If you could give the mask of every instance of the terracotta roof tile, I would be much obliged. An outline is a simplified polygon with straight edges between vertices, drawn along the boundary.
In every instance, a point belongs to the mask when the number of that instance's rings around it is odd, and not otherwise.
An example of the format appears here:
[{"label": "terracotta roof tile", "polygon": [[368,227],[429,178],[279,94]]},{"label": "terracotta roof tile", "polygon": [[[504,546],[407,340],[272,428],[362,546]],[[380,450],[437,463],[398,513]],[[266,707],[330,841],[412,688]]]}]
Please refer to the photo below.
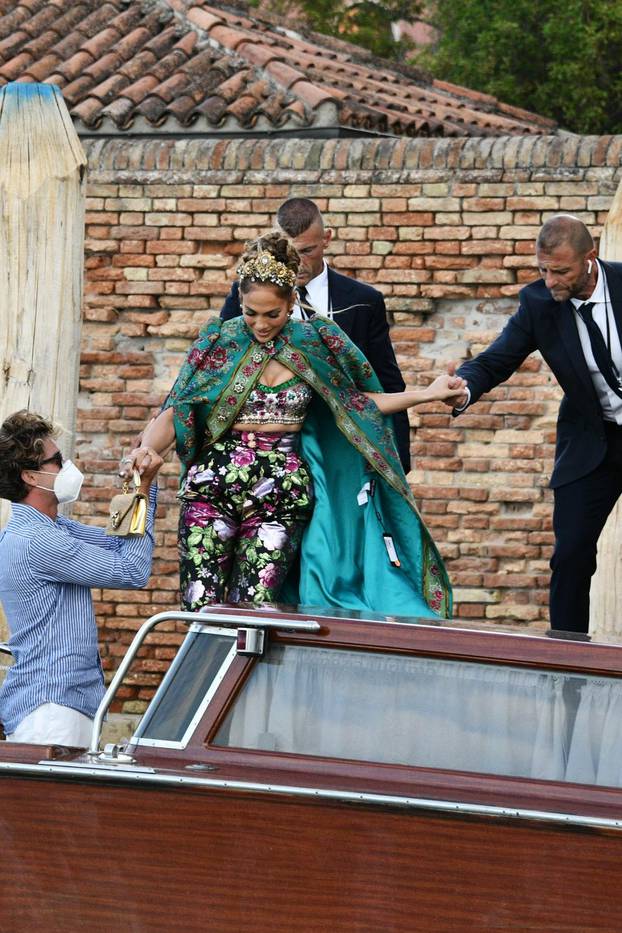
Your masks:
[{"label": "terracotta roof tile", "polygon": [[153,91],[159,82],[153,75],[147,75],[124,89],[121,96],[135,105],[137,104]]},{"label": "terracotta roof tile", "polygon": [[0,71],[3,79],[3,83],[18,80],[23,73],[30,67],[33,62],[33,58],[29,53],[21,52],[3,67]]},{"label": "terracotta roof tile", "polygon": [[191,80],[189,76],[182,71],[175,71],[167,80],[160,83],[154,92],[162,99],[170,104],[179,95],[186,92]]},{"label": "terracotta roof tile", "polygon": [[53,70],[68,82],[72,81],[82,74],[93,62],[92,56],[80,49],[63,64]]},{"label": "terracotta roof tile", "polygon": [[74,114],[78,116],[87,126],[97,123],[101,112],[101,102],[95,98],[88,98],[77,105],[73,110]]},{"label": "terracotta roof tile", "polygon": [[233,28],[223,25],[215,25],[210,31],[210,37],[220,44],[228,48],[235,50],[240,43],[248,41],[247,36],[242,32]]},{"label": "terracotta roof tile", "polygon": [[[62,88],[63,95],[67,102],[77,106],[78,102],[83,103],[92,99],[88,94],[92,84],[91,80],[87,74],[82,74],[77,78]],[[101,100],[98,105],[101,106]],[[95,100],[98,98],[92,98]]]},{"label": "terracotta roof tile", "polygon": [[0,56],[6,63],[18,51],[29,38],[28,34],[22,30],[19,30],[14,33],[10,33],[0,40]]},{"label": "terracotta roof tile", "polygon": [[[311,121],[306,108],[301,100],[294,100],[283,108],[284,113],[293,115],[300,124],[308,125]],[[269,101],[263,107],[264,112],[269,112]]]},{"label": "terracotta roof tile", "polygon": [[279,84],[287,89],[298,82],[304,79],[305,75],[300,71],[292,67],[287,63],[273,59],[265,67],[265,69],[271,77],[275,79]]},{"label": "terracotta roof tile", "polygon": [[208,32],[214,27],[222,24],[223,20],[220,14],[213,9],[205,9],[197,5],[189,9],[186,14],[189,21],[193,24]]},{"label": "terracotta roof tile", "polygon": [[255,122],[257,116],[258,102],[256,98],[249,94],[238,97],[228,108],[228,113],[238,119],[243,126],[248,126]]},{"label": "terracotta roof tile", "polygon": [[83,36],[75,29],[64,38],[57,42],[50,51],[57,55],[60,63],[65,62],[77,53],[83,41]]},{"label": "terracotta roof tile", "polygon": [[189,126],[193,124],[199,116],[196,106],[196,102],[192,95],[186,94],[177,98],[170,103],[167,109],[170,114],[176,117],[183,126]]},{"label": "terracotta roof tile", "polygon": [[262,29],[272,30],[271,27],[257,18],[253,19],[246,16],[241,12],[235,13],[231,9],[219,8],[203,3],[203,8],[209,8],[213,12],[217,11],[223,21],[237,28],[246,30],[255,35]]},{"label": "terracotta roof tile", "polygon": [[45,0],[22,0],[21,4],[25,9],[29,11],[31,16],[46,6]]},{"label": "terracotta roof tile", "polygon": [[127,97],[121,97],[105,107],[101,110],[101,115],[109,118],[118,126],[122,128],[131,122],[133,113],[135,112],[135,106],[133,101]]},{"label": "terracotta roof tile", "polygon": [[370,53],[331,37],[281,28],[277,21],[257,18],[251,12],[215,6],[200,0],[0,0],[0,85],[12,80],[43,81],[61,86],[79,131],[109,133],[111,128],[130,133],[137,117],[141,133],[150,125],[168,132],[210,133],[222,126],[244,133],[270,126],[281,130],[315,126],[318,108],[329,102],[333,109],[323,111],[322,124],[338,130],[395,135],[524,135],[554,132],[554,122],[498,101],[494,97],[431,78],[419,70],[374,58]]},{"label": "terracotta roof tile", "polygon": [[210,125],[217,127],[223,122],[227,106],[225,101],[219,95],[211,95],[197,108],[207,119]]},{"label": "terracotta roof tile", "polygon": [[109,27],[98,33],[82,45],[82,50],[91,55],[94,60],[108,52],[109,48],[119,39],[119,34],[115,28]]},{"label": "terracotta roof tile", "polygon": [[248,61],[260,66],[265,66],[274,61],[279,61],[279,50],[266,45],[260,45],[255,42],[246,41],[238,47],[238,53]]},{"label": "terracotta roof tile", "polygon": [[225,102],[229,103],[235,100],[239,94],[243,92],[248,75],[249,69],[239,70],[226,80],[221,83],[218,88],[218,94]]},{"label": "terracotta roof tile", "polygon": [[[261,104],[261,111],[271,123],[278,125],[278,122],[282,117],[284,110],[285,96],[283,92],[272,93],[264,98]],[[301,101],[293,100],[290,106],[299,105],[304,115],[304,106]]]},{"label": "terracotta roof tile", "polygon": [[305,80],[301,80],[292,87],[292,91],[300,98],[302,102],[314,109],[327,102],[334,102],[334,97],[332,92],[311,83]]},{"label": "terracotta roof tile", "polygon": [[48,49],[58,42],[61,36],[60,32],[50,29],[48,29],[39,36],[29,41],[22,49],[22,51],[27,51],[32,55],[34,59],[40,59],[47,53]]},{"label": "terracotta roof tile", "polygon": [[91,95],[104,104],[111,102],[121,94],[129,84],[129,79],[120,73],[116,73],[106,80],[101,83],[91,91]]},{"label": "terracotta roof tile", "polygon": [[49,54],[30,65],[27,70],[28,75],[34,82],[42,82],[47,78],[59,61],[58,56],[53,54]]},{"label": "terracotta roof tile", "polygon": [[208,48],[193,55],[184,66],[184,71],[191,75],[196,82],[203,87],[204,91],[210,90],[218,84],[226,80],[229,74],[239,69],[240,65],[234,57],[222,57],[218,50]]},{"label": "terracotta roof tile", "polygon": [[458,94],[462,97],[471,99],[480,103],[491,104],[496,104],[496,98],[483,92],[472,89],[465,88],[451,83],[435,79],[432,83],[435,88],[454,94]]},{"label": "terracotta roof tile", "polygon": [[24,27],[31,37],[37,37],[58,19],[59,11],[55,5],[50,4],[46,4],[30,19],[24,23]]},{"label": "terracotta roof tile", "polygon": [[171,75],[185,64],[188,58],[186,52],[180,47],[173,47],[168,53],[149,67],[149,72],[160,81],[164,81]]},{"label": "terracotta roof tile", "polygon": [[167,102],[160,97],[154,94],[144,99],[136,108],[136,114],[145,117],[151,123],[156,126],[160,125],[166,117]]},{"label": "terracotta roof tile", "polygon": [[2,15],[0,19],[0,38],[4,39],[12,37],[17,30],[21,30],[24,36],[28,35],[21,29],[22,23],[28,19],[28,14],[23,8],[17,8],[7,13]]}]

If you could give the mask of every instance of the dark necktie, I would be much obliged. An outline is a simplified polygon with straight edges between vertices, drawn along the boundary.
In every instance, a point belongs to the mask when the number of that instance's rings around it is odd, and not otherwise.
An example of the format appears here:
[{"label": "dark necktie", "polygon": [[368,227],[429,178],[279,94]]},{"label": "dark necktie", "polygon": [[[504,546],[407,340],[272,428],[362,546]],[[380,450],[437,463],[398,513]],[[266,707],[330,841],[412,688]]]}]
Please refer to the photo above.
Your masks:
[{"label": "dark necktie", "polygon": [[307,319],[311,317],[315,312],[309,300],[306,286],[302,285],[297,287],[298,301],[302,318]]},{"label": "dark necktie", "polygon": [[592,351],[596,364],[608,385],[617,396],[622,398],[622,388],[618,371],[614,364],[609,350],[599,327],[593,319],[592,312],[595,303],[583,303],[577,310],[585,324],[588,332]]}]

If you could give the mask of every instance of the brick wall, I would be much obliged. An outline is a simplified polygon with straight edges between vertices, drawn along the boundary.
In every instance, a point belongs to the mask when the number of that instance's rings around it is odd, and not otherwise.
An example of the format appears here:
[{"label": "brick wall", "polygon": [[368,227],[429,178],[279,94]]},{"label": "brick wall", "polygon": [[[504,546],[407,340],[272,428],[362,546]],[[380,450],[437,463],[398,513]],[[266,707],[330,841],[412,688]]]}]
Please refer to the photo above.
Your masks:
[{"label": "brick wall", "polygon": [[[334,231],[330,261],[339,270],[368,281],[383,291],[395,322],[392,335],[406,382],[425,385],[449,361],[475,354],[497,333],[514,309],[519,288],[534,277],[534,239],[541,223],[555,212],[568,211],[580,216],[598,236],[619,180],[622,137],[569,137],[449,140],[89,141],[86,278],[78,449],[90,479],[76,510],[88,520],[102,522],[111,492],[111,477],[118,459],[166,393],[188,345],[202,324],[219,310],[232,281],[235,262],[245,240],[268,228],[281,201],[292,194],[314,197]],[[551,495],[546,486],[551,467],[559,392],[547,367],[534,355],[516,375],[456,421],[439,405],[424,406],[412,413],[413,486],[424,517],[444,554],[455,588],[456,616],[541,628],[545,624],[551,535]],[[158,554],[146,592],[103,591],[95,594],[105,667],[115,668],[136,628],[152,612],[177,605],[175,462],[167,465],[157,530]],[[153,637],[121,697],[126,712],[139,712],[179,638],[173,625]]]}]

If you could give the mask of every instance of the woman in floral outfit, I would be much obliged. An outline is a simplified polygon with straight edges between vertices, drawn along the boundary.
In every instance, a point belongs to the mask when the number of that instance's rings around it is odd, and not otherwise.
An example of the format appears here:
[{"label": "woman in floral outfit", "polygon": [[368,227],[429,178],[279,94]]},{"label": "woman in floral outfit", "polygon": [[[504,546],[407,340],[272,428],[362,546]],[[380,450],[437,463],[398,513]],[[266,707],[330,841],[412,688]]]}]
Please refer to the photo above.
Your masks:
[{"label": "woman in floral outfit", "polygon": [[[279,598],[303,603],[415,615],[448,615],[451,604],[450,587],[439,555],[419,515],[398,458],[389,415],[422,402],[450,399],[463,393],[463,379],[444,375],[423,389],[385,394],[369,364],[336,324],[317,315],[306,321],[291,321],[299,256],[285,238],[275,232],[249,244],[238,268],[243,318],[208,323],[192,348],[160,415],[144,430],[143,443],[162,452],[175,441],[184,470],[179,496],[182,501],[179,530],[182,606],[193,611],[213,602],[273,602]],[[149,455],[138,451],[136,466]]]},{"label": "woman in floral outfit", "polygon": [[190,467],[183,489],[179,531],[182,600],[186,608],[227,599],[231,602],[249,601],[259,603],[273,600],[279,591],[296,552],[313,507],[313,495],[310,473],[295,449],[290,449],[291,435],[263,432],[255,434],[254,447],[248,433],[232,431],[230,436],[211,445],[206,462]]}]

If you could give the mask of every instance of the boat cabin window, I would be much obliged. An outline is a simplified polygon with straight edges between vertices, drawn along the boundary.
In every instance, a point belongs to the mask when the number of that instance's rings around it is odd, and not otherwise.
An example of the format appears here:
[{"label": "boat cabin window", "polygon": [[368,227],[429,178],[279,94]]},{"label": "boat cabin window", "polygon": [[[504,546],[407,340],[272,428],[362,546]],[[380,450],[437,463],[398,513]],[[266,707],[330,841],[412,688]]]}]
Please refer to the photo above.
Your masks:
[{"label": "boat cabin window", "polygon": [[292,754],[597,784],[622,787],[622,680],[522,667],[427,658],[365,651],[272,644],[263,658],[258,660],[211,744]]},{"label": "boat cabin window", "polygon": [[192,626],[142,720],[133,739],[137,744],[179,747],[184,747],[236,653],[236,630],[208,627],[197,624]]}]

